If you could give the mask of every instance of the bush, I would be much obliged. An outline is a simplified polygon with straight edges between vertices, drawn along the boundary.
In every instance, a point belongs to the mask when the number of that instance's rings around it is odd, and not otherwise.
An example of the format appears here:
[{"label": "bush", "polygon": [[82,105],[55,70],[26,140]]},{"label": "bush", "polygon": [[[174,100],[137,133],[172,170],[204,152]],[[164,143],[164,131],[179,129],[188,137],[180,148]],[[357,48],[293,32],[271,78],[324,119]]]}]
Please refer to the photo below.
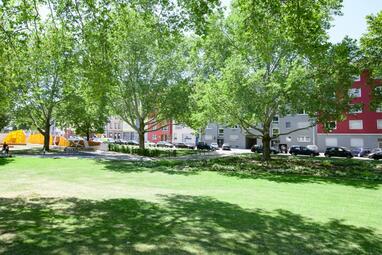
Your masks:
[{"label": "bush", "polygon": [[174,150],[163,150],[155,148],[148,148],[142,149],[135,147],[113,144],[108,144],[109,150],[110,151],[119,152],[123,153],[134,154],[142,156],[153,157],[159,157],[163,156],[168,157],[176,157],[178,151]]}]

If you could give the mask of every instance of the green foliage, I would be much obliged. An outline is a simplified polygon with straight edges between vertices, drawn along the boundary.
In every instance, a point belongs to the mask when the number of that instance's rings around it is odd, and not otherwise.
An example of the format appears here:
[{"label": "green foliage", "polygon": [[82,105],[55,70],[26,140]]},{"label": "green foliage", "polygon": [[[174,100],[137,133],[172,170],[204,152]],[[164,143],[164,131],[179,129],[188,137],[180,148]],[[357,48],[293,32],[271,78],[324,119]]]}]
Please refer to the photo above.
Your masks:
[{"label": "green foliage", "polygon": [[[382,77],[382,20],[382,11],[377,14],[369,16],[367,18],[368,32],[362,36],[361,41],[361,48],[364,58],[360,62],[362,68],[370,70],[368,71],[372,79]],[[382,108],[382,90],[375,90],[373,85],[372,87],[372,103],[371,105],[372,109]],[[372,80],[370,83],[374,85]]]},{"label": "green foliage", "polygon": [[[122,145],[113,144],[109,144],[108,147],[110,152],[111,151],[123,153],[141,155],[139,156],[154,157],[176,157],[178,153],[178,151],[177,150],[167,149],[169,150],[150,148],[145,148],[143,149],[138,147]],[[188,149],[187,152],[189,151]]]},{"label": "green foliage", "polygon": [[270,126],[275,115],[293,114],[303,110],[320,121],[340,119],[348,104],[347,90],[351,87],[353,77],[357,72],[352,62],[355,55],[355,43],[347,39],[335,46],[327,42],[327,31],[333,13],[338,13],[341,6],[341,0],[313,1],[305,1],[294,0],[290,1],[269,0],[241,1],[234,1],[232,13],[227,17],[217,15],[211,19],[207,35],[197,40],[193,54],[196,80],[195,91],[193,98],[195,106],[193,120],[197,125],[202,126],[211,121],[232,125],[239,125],[248,133],[263,139],[265,159],[269,159],[269,144],[270,140],[284,134],[276,134],[271,137]]}]

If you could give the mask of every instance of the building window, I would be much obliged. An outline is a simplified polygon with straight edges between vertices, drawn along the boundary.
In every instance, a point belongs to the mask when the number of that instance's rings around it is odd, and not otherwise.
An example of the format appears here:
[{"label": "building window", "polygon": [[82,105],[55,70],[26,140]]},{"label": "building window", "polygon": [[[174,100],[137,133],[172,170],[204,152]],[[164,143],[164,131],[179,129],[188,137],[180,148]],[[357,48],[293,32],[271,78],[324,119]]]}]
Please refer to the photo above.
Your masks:
[{"label": "building window", "polygon": [[378,119],[380,120],[377,120],[377,127],[378,129],[382,129],[382,119]]},{"label": "building window", "polygon": [[361,104],[351,104],[349,108],[349,114],[355,114],[362,113],[363,109],[363,105]]},{"label": "building window", "polygon": [[235,125],[231,126],[231,129],[238,129],[240,127],[238,125]]},{"label": "building window", "polygon": [[219,128],[218,133],[220,134],[218,135],[223,135],[224,133],[224,128]]},{"label": "building window", "polygon": [[112,129],[113,129],[112,123],[109,123],[109,128]]},{"label": "building window", "polygon": [[325,139],[325,143],[327,147],[338,146],[338,143],[337,138],[331,137],[326,137]]},{"label": "building window", "polygon": [[359,74],[358,76],[354,76],[354,81],[360,81],[361,80],[361,76]]},{"label": "building window", "polygon": [[297,141],[300,142],[307,142],[307,143],[311,141],[310,137],[306,136],[299,136],[301,137],[297,137]]},{"label": "building window", "polygon": [[353,98],[357,98],[361,97],[361,88],[353,88],[349,90],[349,96]]},{"label": "building window", "polygon": [[155,140],[157,139],[157,137],[154,133],[154,135],[152,135],[152,139]]},{"label": "building window", "polygon": [[161,129],[164,131],[168,131],[168,126],[166,126]]},{"label": "building window", "polygon": [[286,123],[285,121],[285,127],[288,129],[292,128],[291,127],[291,122],[287,121]]},{"label": "building window", "polygon": [[350,141],[350,146],[353,147],[362,147],[364,146],[364,142],[362,138],[351,138]]},{"label": "building window", "polygon": [[121,129],[121,123],[118,123],[118,129]]},{"label": "building window", "polygon": [[278,124],[279,122],[279,116],[274,116],[272,121],[274,124]]},{"label": "building window", "polygon": [[114,123],[114,129],[118,129],[117,124],[118,123]]},{"label": "building window", "polygon": [[363,121],[361,120],[349,120],[349,129],[358,130],[363,129]]},{"label": "building window", "polygon": [[280,133],[278,128],[273,128],[272,131],[273,136],[274,135],[278,135]]},{"label": "building window", "polygon": [[382,105],[380,105],[380,106],[376,108],[376,112],[380,113],[381,111],[382,113]]}]

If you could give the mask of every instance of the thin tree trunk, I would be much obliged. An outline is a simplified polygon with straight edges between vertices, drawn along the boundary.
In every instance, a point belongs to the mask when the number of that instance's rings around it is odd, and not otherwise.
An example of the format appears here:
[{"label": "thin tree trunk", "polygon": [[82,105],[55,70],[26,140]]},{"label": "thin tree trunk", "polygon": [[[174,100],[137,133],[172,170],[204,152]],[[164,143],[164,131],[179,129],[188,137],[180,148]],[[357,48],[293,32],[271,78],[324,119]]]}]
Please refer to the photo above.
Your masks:
[{"label": "thin tree trunk", "polygon": [[88,143],[90,140],[90,133],[91,132],[87,131],[86,136]]}]

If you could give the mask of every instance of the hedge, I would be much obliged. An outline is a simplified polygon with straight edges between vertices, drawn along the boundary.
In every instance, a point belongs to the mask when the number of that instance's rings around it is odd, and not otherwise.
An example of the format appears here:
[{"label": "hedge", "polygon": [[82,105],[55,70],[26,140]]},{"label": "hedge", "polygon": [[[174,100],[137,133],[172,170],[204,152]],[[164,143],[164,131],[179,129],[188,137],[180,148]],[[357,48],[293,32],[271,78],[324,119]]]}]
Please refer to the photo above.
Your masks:
[{"label": "hedge", "polygon": [[112,143],[108,144],[109,151],[111,151],[123,153],[141,155],[139,156],[156,157],[165,156],[172,157],[176,157],[178,151],[174,150],[163,150],[151,148],[140,149],[140,148],[125,145],[111,144]]}]

